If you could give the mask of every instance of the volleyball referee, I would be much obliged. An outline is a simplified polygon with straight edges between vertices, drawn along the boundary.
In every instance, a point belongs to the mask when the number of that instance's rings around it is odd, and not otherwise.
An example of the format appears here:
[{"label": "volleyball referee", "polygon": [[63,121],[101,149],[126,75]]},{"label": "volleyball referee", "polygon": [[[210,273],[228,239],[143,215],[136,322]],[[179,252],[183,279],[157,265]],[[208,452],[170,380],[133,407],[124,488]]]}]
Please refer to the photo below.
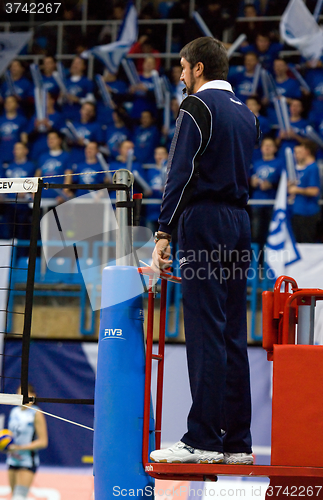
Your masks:
[{"label": "volleyball referee", "polygon": [[245,209],[248,199],[248,178],[253,149],[259,137],[258,121],[252,112],[236,97],[227,81],[228,61],[226,51],[220,42],[210,37],[201,37],[187,44],[180,53],[182,70],[181,80],[185,83],[188,96],[181,104],[168,161],[168,174],[153,255],[153,269],[159,269],[171,264],[169,244],[173,230],[178,222],[179,255],[181,271],[185,333],[192,404],[188,417],[188,430],[181,440],[169,449],[151,452],[151,460],[158,462],[209,463],[253,464],[250,429],[251,409],[249,367],[247,351],[246,296],[247,271],[250,261],[250,227],[248,214]]}]

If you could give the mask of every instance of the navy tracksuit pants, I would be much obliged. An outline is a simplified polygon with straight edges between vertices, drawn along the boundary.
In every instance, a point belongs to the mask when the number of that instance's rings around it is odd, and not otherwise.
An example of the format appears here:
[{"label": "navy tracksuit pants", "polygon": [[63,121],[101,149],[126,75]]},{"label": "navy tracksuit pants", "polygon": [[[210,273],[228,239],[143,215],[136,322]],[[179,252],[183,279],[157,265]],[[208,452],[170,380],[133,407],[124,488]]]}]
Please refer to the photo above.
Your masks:
[{"label": "navy tracksuit pants", "polygon": [[249,217],[245,209],[227,204],[210,201],[202,201],[189,205],[180,217],[178,231],[182,284],[184,319],[189,375],[193,403],[188,416],[188,431],[181,440],[191,447],[207,450],[225,452],[251,452],[251,437],[250,430],[251,408],[249,368],[247,352],[246,295],[246,281],[250,258],[250,228]]}]

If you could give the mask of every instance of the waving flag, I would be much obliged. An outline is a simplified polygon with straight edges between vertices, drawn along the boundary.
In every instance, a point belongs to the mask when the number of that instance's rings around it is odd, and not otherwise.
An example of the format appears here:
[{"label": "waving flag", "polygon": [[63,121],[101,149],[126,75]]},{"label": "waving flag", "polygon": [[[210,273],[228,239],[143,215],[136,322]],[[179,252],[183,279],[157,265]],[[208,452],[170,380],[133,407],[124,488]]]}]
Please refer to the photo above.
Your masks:
[{"label": "waving flag", "polygon": [[317,23],[315,18],[307,8],[303,0],[290,0],[290,1],[281,19],[280,26],[280,35],[287,44],[297,48],[301,53],[304,58],[318,60],[322,54],[323,48],[323,31]]},{"label": "waving flag", "polygon": [[29,32],[9,33],[0,33],[0,77],[3,74],[11,62],[29,41],[32,36],[32,32],[30,30]]},{"label": "waving flag", "polygon": [[124,18],[119,30],[116,42],[110,43],[105,45],[97,46],[92,49],[85,51],[80,56],[87,59],[91,54],[99,59],[103,62],[110,73],[115,74],[117,73],[121,60],[129,51],[132,45],[136,42],[138,35],[138,19],[137,12],[132,0],[129,0],[127,6]]},{"label": "waving flag", "polygon": [[292,231],[287,208],[287,174],[285,170],[283,170],[277,192],[272,219],[270,224],[266,247],[266,261],[269,267],[277,278],[281,275],[288,274],[288,270],[287,266],[301,259]]}]

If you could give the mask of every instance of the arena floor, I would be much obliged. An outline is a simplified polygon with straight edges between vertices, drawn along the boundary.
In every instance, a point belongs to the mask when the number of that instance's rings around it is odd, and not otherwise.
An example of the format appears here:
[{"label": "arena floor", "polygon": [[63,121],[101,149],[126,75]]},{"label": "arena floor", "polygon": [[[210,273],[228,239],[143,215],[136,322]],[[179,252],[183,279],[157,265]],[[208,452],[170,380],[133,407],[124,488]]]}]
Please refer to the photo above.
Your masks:
[{"label": "arena floor", "polygon": [[[250,500],[257,498],[258,500],[265,499],[265,493],[269,480],[262,478],[255,479],[243,478],[232,478],[220,477],[218,482],[206,482],[162,481],[156,480],[155,487],[155,500],[194,500],[209,500],[216,497]],[[35,477],[34,483],[29,493],[28,500],[94,500],[94,481],[91,468],[80,468],[40,467]],[[0,471],[0,500],[7,500],[11,498],[6,468],[1,464]],[[122,497],[120,489],[116,488],[114,498]],[[130,490],[128,495],[133,496]],[[152,492],[150,498],[154,498]],[[138,498],[135,492],[134,498]]]}]

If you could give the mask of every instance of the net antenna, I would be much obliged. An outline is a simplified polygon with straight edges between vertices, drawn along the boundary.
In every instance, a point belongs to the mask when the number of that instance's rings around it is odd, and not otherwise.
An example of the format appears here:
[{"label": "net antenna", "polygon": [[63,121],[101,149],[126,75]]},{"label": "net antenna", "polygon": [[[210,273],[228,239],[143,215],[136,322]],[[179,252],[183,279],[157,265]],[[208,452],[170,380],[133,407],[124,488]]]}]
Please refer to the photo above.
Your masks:
[{"label": "net antenna", "polygon": [[[5,238],[0,245],[6,249],[5,258],[0,264],[1,290],[1,384],[0,403],[16,405],[29,402],[28,391],[28,367],[29,345],[32,315],[34,280],[35,267],[37,248],[37,241],[40,213],[40,206],[42,186],[38,178],[8,179],[0,179],[1,191],[4,195],[3,204],[3,212],[4,216],[1,222],[2,232]],[[20,270],[28,272],[25,290],[25,303],[24,312],[14,311],[14,305],[12,300],[12,294],[14,290],[13,275],[15,271],[17,252],[16,242],[18,237],[26,234],[26,228],[30,235],[30,240],[28,262],[28,267]],[[21,373],[9,379],[14,378],[21,387],[21,395],[7,393],[6,363],[9,357],[21,357]],[[21,338],[22,345],[21,356],[10,356],[6,354],[6,341],[8,337]],[[11,332],[9,326],[13,316],[23,314],[23,324],[22,333]],[[31,202],[33,206],[31,224],[19,215],[19,209],[23,204],[27,210]]]}]

